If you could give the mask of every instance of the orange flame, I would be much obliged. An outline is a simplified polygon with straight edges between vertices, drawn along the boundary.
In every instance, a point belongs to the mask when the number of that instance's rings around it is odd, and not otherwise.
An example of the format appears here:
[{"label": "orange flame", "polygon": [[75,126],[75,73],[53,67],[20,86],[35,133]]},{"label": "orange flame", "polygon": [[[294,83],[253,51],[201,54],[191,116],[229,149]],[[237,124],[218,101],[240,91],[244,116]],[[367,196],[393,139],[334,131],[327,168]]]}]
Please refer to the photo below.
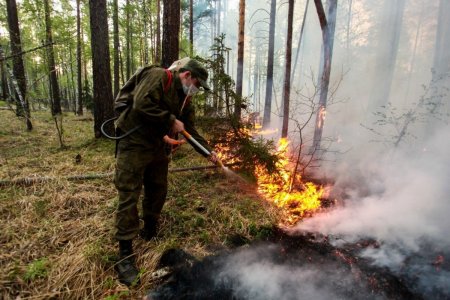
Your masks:
[{"label": "orange flame", "polygon": [[322,128],[323,126],[326,114],[326,108],[323,106],[321,106],[318,113],[318,117],[317,119],[318,121],[317,126],[318,128]]},{"label": "orange flame", "polygon": [[255,131],[253,132],[253,136],[266,135],[274,134],[278,132],[278,129],[270,129],[262,130],[262,126],[261,128],[255,128]]},{"label": "orange flame", "polygon": [[[288,154],[288,147],[289,143],[286,139],[282,138],[279,142],[277,153],[279,157],[279,161],[277,165],[278,175],[270,174],[261,166],[256,166],[256,174],[258,186],[258,190],[267,200],[272,202],[279,207],[285,209],[289,214],[289,223],[296,222],[307,213],[311,213],[319,208],[321,204],[320,199],[324,193],[324,189],[315,185],[312,182],[302,183],[300,174],[291,172],[289,170],[290,164]],[[293,191],[293,183],[298,183],[303,189],[299,191]]]},{"label": "orange flame", "polygon": [[[279,140],[276,154],[279,158],[276,166],[277,172],[271,174],[263,165],[257,164],[255,167],[255,175],[258,187],[258,191],[268,202],[272,202],[286,213],[288,219],[283,221],[289,224],[295,223],[307,214],[309,214],[320,208],[321,204],[320,199],[325,195],[325,189],[310,182],[303,183],[300,174],[292,171],[293,169],[290,162],[288,153],[289,147],[289,141],[284,138]],[[219,151],[219,157],[228,163],[240,163],[239,159],[230,159],[232,150],[225,143],[216,145]],[[230,138],[234,133],[231,131],[227,133],[226,139]],[[256,133],[251,132],[247,129],[241,129],[248,133]],[[261,133],[256,131],[257,134]]]}]

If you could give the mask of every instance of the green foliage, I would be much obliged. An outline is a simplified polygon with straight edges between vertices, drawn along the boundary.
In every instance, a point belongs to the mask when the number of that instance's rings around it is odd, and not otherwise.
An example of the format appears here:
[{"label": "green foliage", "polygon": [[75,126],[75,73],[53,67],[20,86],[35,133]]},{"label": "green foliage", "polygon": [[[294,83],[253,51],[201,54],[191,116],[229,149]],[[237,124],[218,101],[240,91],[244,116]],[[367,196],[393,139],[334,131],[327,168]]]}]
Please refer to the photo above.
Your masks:
[{"label": "green foliage", "polygon": [[104,240],[100,239],[92,242],[86,245],[83,252],[84,255],[87,260],[94,263],[95,262],[105,264],[113,263],[115,260],[115,258],[113,254],[107,252],[104,246],[107,242]]},{"label": "green foliage", "polygon": [[124,297],[129,296],[130,292],[127,290],[123,291],[120,291],[118,294],[110,295],[104,298],[104,300],[115,300],[122,299]]},{"label": "green foliage", "polygon": [[263,240],[273,235],[273,229],[274,229],[272,225],[267,225],[257,226],[256,224],[252,223],[249,227],[249,231],[250,235],[254,237],[259,240]]},{"label": "green foliage", "polygon": [[224,163],[234,163],[234,168],[238,169],[249,177],[254,179],[256,167],[258,164],[276,176],[277,172],[276,164],[279,160],[273,140],[268,140],[261,138],[254,138],[251,133],[251,124],[246,124],[242,122],[238,122],[238,128],[232,127],[235,123],[225,118],[209,118],[203,117],[199,121],[200,126],[209,133],[210,142],[216,150],[222,155]]},{"label": "green foliage", "polygon": [[91,88],[87,82],[83,85],[82,95],[83,103],[83,104],[86,108],[92,112],[93,112],[94,106],[94,104],[92,92]]},{"label": "green foliage", "polygon": [[[230,162],[237,163],[240,170],[251,178],[254,177],[256,165],[261,165],[271,173],[276,172],[276,164],[278,160],[273,141],[268,141],[261,138],[255,140],[251,134],[253,128],[253,124],[237,118],[233,112],[236,103],[246,108],[246,99],[243,99],[236,95],[234,86],[234,82],[224,69],[225,63],[225,55],[230,49],[225,46],[225,35],[223,34],[216,38],[211,50],[214,54],[207,59],[196,57],[211,70],[212,91],[208,94],[208,98],[196,98],[197,107],[203,105],[203,116],[199,122],[204,129],[211,134],[211,142],[225,158],[225,163]],[[212,98],[212,103],[207,101]]]},{"label": "green foliage", "polygon": [[47,258],[42,258],[37,260],[36,260],[29,264],[26,269],[25,274],[23,274],[23,279],[27,281],[31,281],[36,279],[39,278],[43,278],[47,277],[48,273],[49,262],[48,262]]},{"label": "green foliage", "polygon": [[226,116],[233,125],[235,127],[239,127],[239,120],[236,120],[233,113],[234,104],[238,101],[242,104],[246,104],[235,94],[235,84],[231,77],[225,71],[225,57],[227,52],[231,50],[231,49],[225,46],[225,34],[222,34],[215,38],[215,42],[210,48],[212,55],[206,59],[198,57],[196,58],[200,61],[210,70],[210,80],[212,83],[212,90],[208,95],[212,102],[208,104],[209,106],[204,109],[207,115]]},{"label": "green foliage", "polygon": [[48,208],[48,200],[44,199],[45,200],[39,200],[33,203],[34,208],[37,215],[42,218],[46,216]]},{"label": "green foliage", "polygon": [[[5,14],[0,14],[0,25],[3,25],[6,29],[7,25],[6,27],[7,21],[7,15]],[[4,1],[1,1],[0,4],[0,11],[2,11],[6,12],[6,5]]]},{"label": "green foliage", "polygon": [[189,38],[187,35],[187,38],[184,38],[180,40],[179,49],[179,56],[180,58],[189,57],[190,55],[190,45]]}]

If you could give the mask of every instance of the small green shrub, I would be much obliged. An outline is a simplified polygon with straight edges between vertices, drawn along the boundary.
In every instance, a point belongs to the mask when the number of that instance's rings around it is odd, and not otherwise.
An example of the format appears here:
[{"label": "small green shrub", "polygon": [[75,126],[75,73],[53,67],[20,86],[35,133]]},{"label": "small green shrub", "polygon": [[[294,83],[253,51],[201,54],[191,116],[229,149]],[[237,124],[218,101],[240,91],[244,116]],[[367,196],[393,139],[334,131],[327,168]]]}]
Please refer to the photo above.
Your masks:
[{"label": "small green shrub", "polygon": [[47,215],[48,205],[48,200],[39,200],[33,203],[33,204],[36,214],[41,218],[46,216]]},{"label": "small green shrub", "polygon": [[23,279],[27,281],[31,281],[36,279],[39,278],[43,278],[47,277],[48,273],[48,269],[49,265],[48,260],[47,258],[43,258],[36,260],[31,263],[28,265],[24,275],[23,274]]}]

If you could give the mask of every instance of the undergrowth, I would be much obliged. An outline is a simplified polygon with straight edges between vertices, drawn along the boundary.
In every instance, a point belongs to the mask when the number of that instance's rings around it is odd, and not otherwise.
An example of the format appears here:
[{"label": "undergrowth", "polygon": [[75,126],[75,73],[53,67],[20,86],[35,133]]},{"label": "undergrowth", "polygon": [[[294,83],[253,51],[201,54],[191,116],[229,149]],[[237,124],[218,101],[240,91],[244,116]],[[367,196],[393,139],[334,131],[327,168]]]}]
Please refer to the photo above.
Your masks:
[{"label": "undergrowth", "polygon": [[[64,115],[64,141],[66,148],[60,149],[56,131],[49,112],[32,112],[34,130],[27,133],[24,124],[9,110],[0,110],[0,180],[9,180],[26,177],[50,177],[54,179],[29,186],[7,185],[0,187],[0,252],[0,299],[137,299],[155,287],[156,282],[152,275],[159,258],[164,251],[170,248],[180,248],[199,258],[233,247],[236,235],[246,241],[265,237],[279,218],[279,211],[258,197],[254,186],[237,181],[216,170],[169,173],[169,192],[162,214],[161,229],[156,239],[146,242],[138,238],[134,242],[137,255],[137,264],[141,271],[141,285],[129,289],[117,281],[114,269],[117,252],[117,245],[113,238],[113,225],[117,199],[111,176],[82,181],[68,181],[64,176],[113,173],[114,169],[114,142],[104,139],[94,139],[92,116],[78,117],[69,114]],[[188,145],[184,145],[172,158],[170,169],[209,164]]]}]

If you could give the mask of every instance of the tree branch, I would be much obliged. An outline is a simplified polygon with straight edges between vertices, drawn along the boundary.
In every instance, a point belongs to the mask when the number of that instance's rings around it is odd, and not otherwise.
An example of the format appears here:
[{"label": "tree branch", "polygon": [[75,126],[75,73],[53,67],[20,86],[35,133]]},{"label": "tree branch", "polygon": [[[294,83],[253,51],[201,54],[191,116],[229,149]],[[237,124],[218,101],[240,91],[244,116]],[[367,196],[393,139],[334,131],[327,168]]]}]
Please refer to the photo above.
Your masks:
[{"label": "tree branch", "polygon": [[55,44],[54,42],[52,43],[50,43],[39,46],[28,50],[23,51],[19,53],[14,54],[7,57],[0,57],[0,62],[5,61],[12,58],[19,56],[22,56],[24,54],[38,50],[42,48],[44,48]]},{"label": "tree branch", "polygon": [[314,1],[319,19],[320,25],[322,30],[324,30],[325,29],[327,25],[327,21],[325,13],[322,2],[321,0],[314,0]]},{"label": "tree branch", "polygon": [[[78,181],[98,179],[111,177],[115,174],[112,172],[107,173],[103,173],[80,175],[76,175],[56,177],[44,176],[40,176],[20,178],[9,180],[0,180],[0,187],[13,186],[13,185],[24,186],[30,186],[38,183],[42,183],[52,181],[61,180],[74,181]],[[197,166],[181,168],[170,168],[168,171],[171,173],[183,172],[188,171],[198,171],[216,169],[220,167],[216,165],[208,165],[206,166]],[[225,166],[232,166],[236,164],[225,164]]]}]

